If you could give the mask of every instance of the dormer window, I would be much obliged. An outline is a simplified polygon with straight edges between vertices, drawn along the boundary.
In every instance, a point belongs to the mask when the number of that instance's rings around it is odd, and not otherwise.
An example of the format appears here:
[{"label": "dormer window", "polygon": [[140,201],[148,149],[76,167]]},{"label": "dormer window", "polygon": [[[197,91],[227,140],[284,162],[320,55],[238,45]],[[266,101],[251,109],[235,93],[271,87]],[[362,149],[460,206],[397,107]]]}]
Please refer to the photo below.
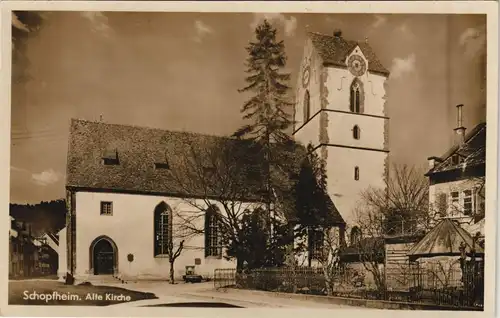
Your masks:
[{"label": "dormer window", "polygon": [[452,155],[451,160],[452,165],[457,165],[461,163],[463,162],[461,161],[463,161],[461,156],[457,154],[453,154],[455,155]]},{"label": "dormer window", "polygon": [[102,158],[104,166],[105,165],[117,165],[119,164],[119,160],[118,153],[116,149],[107,149],[104,153]]},{"label": "dormer window", "polygon": [[155,158],[155,169],[168,170],[170,169],[167,153],[166,152],[161,155]]},{"label": "dormer window", "polygon": [[169,163],[167,162],[156,162],[155,165],[155,169],[168,170],[170,169]]}]

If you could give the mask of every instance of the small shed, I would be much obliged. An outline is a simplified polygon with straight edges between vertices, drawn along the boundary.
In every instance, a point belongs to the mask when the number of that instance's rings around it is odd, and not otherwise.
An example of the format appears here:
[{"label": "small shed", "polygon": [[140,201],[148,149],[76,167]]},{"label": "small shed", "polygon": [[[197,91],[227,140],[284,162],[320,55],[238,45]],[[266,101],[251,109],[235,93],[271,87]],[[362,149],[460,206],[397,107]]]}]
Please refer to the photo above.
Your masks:
[{"label": "small shed", "polygon": [[[434,289],[439,288],[458,287],[463,286],[465,282],[473,279],[476,285],[480,283],[477,279],[480,278],[479,272],[483,269],[481,259],[484,259],[484,251],[483,247],[479,245],[477,238],[472,237],[470,233],[463,229],[456,220],[445,218],[438,223],[426,236],[412,247],[408,254],[412,266],[416,271],[414,277],[414,285],[423,288],[429,288]],[[467,273],[467,277],[464,277],[464,269]],[[470,261],[466,261],[466,257],[470,257]]]},{"label": "small shed", "polygon": [[418,242],[411,249],[408,253],[411,262],[419,258],[426,258],[438,256],[461,256],[462,253],[460,247],[465,245],[465,252],[467,256],[471,256],[473,250],[475,252],[475,256],[484,256],[484,250],[475,240],[470,233],[461,227],[458,222],[448,218],[445,218],[439,223]]}]

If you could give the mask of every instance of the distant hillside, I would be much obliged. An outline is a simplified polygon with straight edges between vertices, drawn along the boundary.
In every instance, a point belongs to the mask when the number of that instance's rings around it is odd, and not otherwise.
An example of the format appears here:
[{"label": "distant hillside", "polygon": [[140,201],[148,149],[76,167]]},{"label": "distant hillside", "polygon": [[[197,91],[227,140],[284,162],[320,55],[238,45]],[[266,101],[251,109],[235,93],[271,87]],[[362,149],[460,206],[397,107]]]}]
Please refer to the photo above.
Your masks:
[{"label": "distant hillside", "polygon": [[33,224],[33,235],[41,235],[47,232],[56,233],[65,226],[66,202],[64,199],[47,202],[42,202],[38,204],[29,204],[25,205],[17,204],[10,204],[9,214],[17,220],[28,222]]}]

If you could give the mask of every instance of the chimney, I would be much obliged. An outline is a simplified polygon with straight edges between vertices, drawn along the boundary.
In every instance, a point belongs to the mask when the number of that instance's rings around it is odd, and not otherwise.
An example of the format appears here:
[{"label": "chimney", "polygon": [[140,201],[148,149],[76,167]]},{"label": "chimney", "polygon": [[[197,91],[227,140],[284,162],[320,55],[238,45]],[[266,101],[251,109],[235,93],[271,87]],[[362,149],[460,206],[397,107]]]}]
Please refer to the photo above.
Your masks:
[{"label": "chimney", "polygon": [[428,160],[429,168],[432,169],[435,167],[435,158],[431,157],[432,158],[428,158]]},{"label": "chimney", "polygon": [[428,158],[427,158],[430,170],[431,169],[433,169],[436,165],[438,163],[442,162],[442,159],[438,157],[433,156]]},{"label": "chimney", "polygon": [[339,29],[334,30],[334,34],[333,32],[334,37],[340,38],[342,35],[342,31]]},{"label": "chimney", "polygon": [[465,139],[465,132],[466,128],[464,126],[463,128],[462,111],[463,104],[460,104],[456,106],[457,108],[457,126],[454,130],[456,135],[455,136],[456,143],[457,145],[461,145],[464,143]]}]

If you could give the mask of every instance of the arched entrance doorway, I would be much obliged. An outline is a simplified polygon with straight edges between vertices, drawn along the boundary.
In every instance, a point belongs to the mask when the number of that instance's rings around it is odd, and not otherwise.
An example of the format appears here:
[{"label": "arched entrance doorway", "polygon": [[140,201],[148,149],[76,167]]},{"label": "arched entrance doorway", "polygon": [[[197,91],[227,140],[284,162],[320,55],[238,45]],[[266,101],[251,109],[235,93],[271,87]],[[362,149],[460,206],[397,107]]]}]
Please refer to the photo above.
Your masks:
[{"label": "arched entrance doorway", "polygon": [[115,243],[108,237],[103,236],[96,239],[91,245],[90,250],[91,262],[90,266],[94,275],[110,275],[114,274],[117,270],[117,249]]}]

